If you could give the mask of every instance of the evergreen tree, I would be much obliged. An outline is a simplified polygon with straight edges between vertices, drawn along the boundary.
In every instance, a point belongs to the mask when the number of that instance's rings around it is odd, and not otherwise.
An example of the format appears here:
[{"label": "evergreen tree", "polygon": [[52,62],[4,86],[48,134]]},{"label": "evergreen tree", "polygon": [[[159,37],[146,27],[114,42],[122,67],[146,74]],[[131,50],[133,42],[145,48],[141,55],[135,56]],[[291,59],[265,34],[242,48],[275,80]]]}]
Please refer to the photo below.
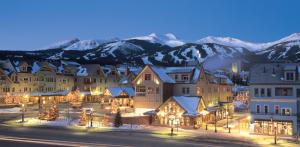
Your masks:
[{"label": "evergreen tree", "polygon": [[115,127],[119,127],[122,126],[122,119],[120,110],[118,109],[117,113],[115,117],[114,125]]},{"label": "evergreen tree", "polygon": [[56,120],[54,119],[58,118],[59,115],[58,110],[56,104],[57,103],[52,103],[51,106],[49,114],[49,116],[51,120]]}]

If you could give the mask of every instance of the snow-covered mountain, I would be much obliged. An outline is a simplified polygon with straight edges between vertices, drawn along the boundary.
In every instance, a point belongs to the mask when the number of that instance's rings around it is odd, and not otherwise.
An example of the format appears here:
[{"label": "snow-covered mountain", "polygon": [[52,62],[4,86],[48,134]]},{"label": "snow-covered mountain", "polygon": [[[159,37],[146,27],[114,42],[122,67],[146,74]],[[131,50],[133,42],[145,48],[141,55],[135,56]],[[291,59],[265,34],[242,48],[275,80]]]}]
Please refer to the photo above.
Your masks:
[{"label": "snow-covered mountain", "polygon": [[143,36],[135,37],[127,39],[128,40],[141,40],[148,41],[152,43],[157,43],[167,45],[171,47],[175,47],[184,45],[186,43],[181,40],[177,39],[177,38],[174,34],[170,33],[169,33],[162,35],[157,35],[154,33],[152,33],[146,36]]},{"label": "snow-covered mountain", "polygon": [[229,65],[237,59],[243,60],[249,63],[258,62],[267,62],[287,60],[298,62],[300,59],[300,34],[296,33],[276,41],[265,43],[253,43],[229,37],[206,37],[194,42],[189,42],[178,39],[175,35],[170,33],[162,35],[158,35],[153,33],[145,36],[134,37],[126,39],[92,40],[87,40],[73,39],[59,42],[42,49],[43,50],[27,51],[0,51],[0,58],[12,58],[19,57],[31,59],[50,60],[75,60],[79,62],[88,63],[115,64],[121,63],[142,64],[176,65],[183,65],[190,62],[195,62],[204,63],[209,66],[216,65],[221,66]]}]

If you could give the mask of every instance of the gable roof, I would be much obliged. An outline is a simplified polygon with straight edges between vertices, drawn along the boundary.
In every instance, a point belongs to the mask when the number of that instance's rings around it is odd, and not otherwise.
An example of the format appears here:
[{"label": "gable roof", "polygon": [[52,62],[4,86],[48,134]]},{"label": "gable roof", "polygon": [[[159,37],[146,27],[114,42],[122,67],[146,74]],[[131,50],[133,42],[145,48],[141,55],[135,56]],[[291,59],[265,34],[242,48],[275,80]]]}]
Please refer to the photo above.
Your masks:
[{"label": "gable roof", "polygon": [[199,115],[199,112],[197,112],[197,109],[200,102],[200,97],[196,96],[191,97],[189,96],[174,96],[172,97],[185,111],[184,115],[192,116],[196,116]]},{"label": "gable roof", "polygon": [[151,65],[146,65],[149,66],[158,77],[160,80],[166,83],[175,83],[175,80],[168,75],[167,76],[166,70],[162,67],[155,66]]},{"label": "gable roof", "polygon": [[113,97],[117,97],[121,95],[122,92],[126,92],[124,93],[128,94],[129,97],[131,97],[135,96],[135,93],[133,88],[131,87],[122,87],[124,88],[120,87],[109,87],[111,88],[107,88],[107,89]]}]

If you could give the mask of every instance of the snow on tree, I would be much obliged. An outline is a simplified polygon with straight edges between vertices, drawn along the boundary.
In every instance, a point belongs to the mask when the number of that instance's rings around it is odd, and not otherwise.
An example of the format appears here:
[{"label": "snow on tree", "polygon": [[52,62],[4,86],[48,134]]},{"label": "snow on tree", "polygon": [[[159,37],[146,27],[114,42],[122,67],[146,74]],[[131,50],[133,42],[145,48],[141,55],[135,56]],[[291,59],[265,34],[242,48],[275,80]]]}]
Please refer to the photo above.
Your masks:
[{"label": "snow on tree", "polygon": [[49,119],[52,120],[57,120],[55,119],[59,117],[59,115],[56,103],[54,101],[51,105],[49,115]]},{"label": "snow on tree", "polygon": [[83,109],[80,116],[79,125],[81,126],[85,126],[87,122],[87,115],[85,109]]}]

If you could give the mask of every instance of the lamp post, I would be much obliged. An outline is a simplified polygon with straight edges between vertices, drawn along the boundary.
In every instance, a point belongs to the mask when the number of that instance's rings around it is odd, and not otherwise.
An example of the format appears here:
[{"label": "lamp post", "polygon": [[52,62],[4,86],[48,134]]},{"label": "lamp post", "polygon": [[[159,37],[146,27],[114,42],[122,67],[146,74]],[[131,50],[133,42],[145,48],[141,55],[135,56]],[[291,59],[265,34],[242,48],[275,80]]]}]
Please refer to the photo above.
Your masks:
[{"label": "lamp post", "polygon": [[273,117],[271,117],[271,121],[274,132],[274,144],[277,144],[277,126],[276,128],[275,124],[273,120]]},{"label": "lamp post", "polygon": [[228,113],[229,115],[228,110],[228,104],[226,104],[226,113],[227,125],[227,129],[228,127]]},{"label": "lamp post", "polygon": [[217,133],[217,111],[215,109],[215,133]]},{"label": "lamp post", "polygon": [[93,108],[91,108],[90,111],[90,127],[93,127]]},{"label": "lamp post", "polygon": [[26,104],[22,103],[22,118],[21,122],[24,123],[24,117],[25,109],[25,105]]}]

